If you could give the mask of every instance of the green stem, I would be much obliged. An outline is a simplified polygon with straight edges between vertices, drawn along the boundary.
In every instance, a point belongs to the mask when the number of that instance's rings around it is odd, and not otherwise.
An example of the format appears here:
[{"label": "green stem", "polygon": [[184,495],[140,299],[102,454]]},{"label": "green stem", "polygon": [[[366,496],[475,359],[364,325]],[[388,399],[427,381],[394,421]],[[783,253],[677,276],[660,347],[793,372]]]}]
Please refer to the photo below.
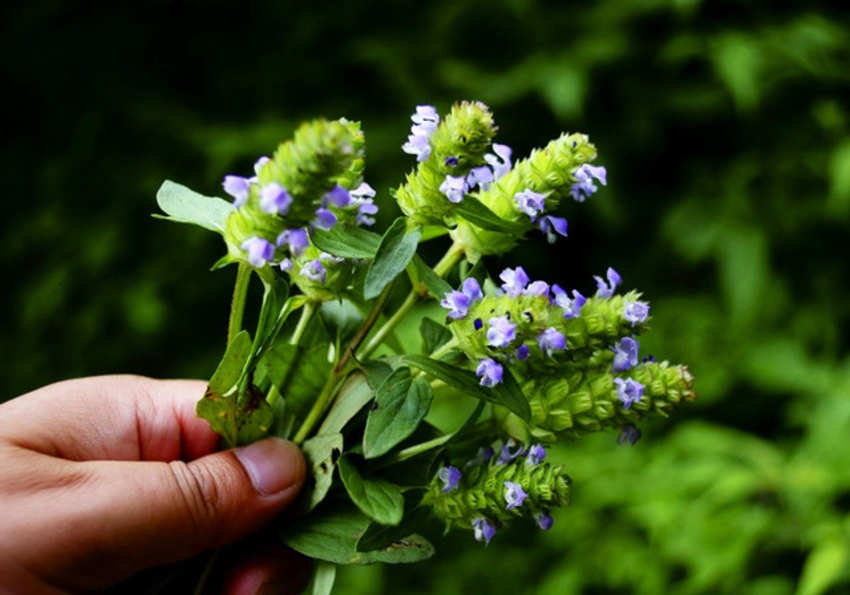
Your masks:
[{"label": "green stem", "polygon": [[334,373],[337,374],[341,372],[344,366],[360,345],[378,318],[389,296],[392,285],[391,282],[384,290],[374,305],[363,324],[349,344],[336,366],[334,368]]},{"label": "green stem", "polygon": [[337,373],[330,373],[316,401],[293,439],[294,443],[300,445],[307,437],[321,417],[330,403],[339,385]]},{"label": "green stem", "polygon": [[[359,356],[366,359],[386,338],[389,334],[416,304],[421,297],[416,288],[413,289],[399,308],[376,332],[365,346]],[[449,249],[439,262],[434,266],[434,272],[441,277],[445,276],[464,254],[464,247],[456,242],[451,245]]]},{"label": "green stem", "polygon": [[237,334],[241,331],[248,287],[252,270],[249,264],[241,262],[238,265],[237,274],[232,298],[230,314],[228,326],[227,345],[231,343]]},{"label": "green stem", "polygon": [[297,345],[300,341],[312,317],[316,310],[316,302],[311,301],[307,301],[304,305],[298,322],[289,341],[289,345]]}]

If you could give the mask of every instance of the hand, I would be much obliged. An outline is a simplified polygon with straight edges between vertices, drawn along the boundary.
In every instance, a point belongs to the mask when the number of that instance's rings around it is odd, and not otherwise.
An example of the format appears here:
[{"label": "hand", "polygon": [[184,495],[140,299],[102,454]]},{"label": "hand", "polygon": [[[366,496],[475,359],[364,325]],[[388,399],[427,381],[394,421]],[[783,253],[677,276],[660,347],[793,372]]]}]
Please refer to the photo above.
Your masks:
[{"label": "hand", "polygon": [[[306,466],[300,451],[292,444],[273,437],[236,450],[216,452],[217,437],[193,411],[206,386],[200,381],[163,381],[131,376],[103,376],[56,383],[0,405],[0,593],[50,593],[101,588],[114,583],[143,568],[187,558],[205,550],[238,540],[258,529],[294,500],[304,480]],[[273,559],[261,556],[230,573],[229,592],[256,592],[265,582],[279,585],[288,579],[280,575],[292,571],[292,553]]]}]

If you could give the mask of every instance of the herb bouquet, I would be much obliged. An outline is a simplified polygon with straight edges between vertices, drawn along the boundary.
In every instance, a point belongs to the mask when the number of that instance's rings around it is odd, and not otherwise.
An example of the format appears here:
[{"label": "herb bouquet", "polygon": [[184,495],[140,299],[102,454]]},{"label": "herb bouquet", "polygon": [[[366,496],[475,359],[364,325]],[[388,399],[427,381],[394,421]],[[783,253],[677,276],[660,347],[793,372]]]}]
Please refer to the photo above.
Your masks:
[{"label": "herb bouquet", "polygon": [[[546,460],[548,445],[611,428],[621,431],[619,441],[633,443],[641,436],[635,425],[650,414],[668,415],[678,403],[694,398],[693,379],[686,367],[639,357],[637,336],[648,326],[649,306],[636,291],[617,293],[621,277],[610,267],[592,296],[529,278],[522,267],[504,269],[494,281],[487,273],[483,256],[505,254],[527,236],[554,241],[567,235],[567,220],[555,214],[563,202],[583,202],[606,183],[606,168],[592,164],[597,152],[585,134],[564,134],[514,164],[509,146],[493,142],[496,129],[490,109],[480,102],[459,102],[442,119],[432,106],[418,105],[404,150],[418,162],[393,194],[402,213],[381,235],[368,229],[376,220],[375,191],[363,180],[365,139],[359,123],[343,119],[306,122],[270,156],[257,160],[252,177],[225,176],[222,189],[234,200],[206,197],[166,180],[156,197],[168,220],[199,225],[222,235],[228,252],[213,268],[237,265],[226,351],[196,409],[230,448],[274,434],[301,445],[312,473],[294,521],[280,531],[284,544],[315,560],[313,593],[329,593],[337,564],[408,563],[431,557],[435,548],[417,532],[430,522],[465,531],[485,545],[510,521],[532,522],[545,531],[553,525],[553,511],[569,503],[571,484],[565,469]],[[248,284],[255,274],[265,289],[254,333],[242,329]],[[452,239],[448,252],[433,266],[417,255],[418,244],[446,234]],[[402,344],[393,331],[406,318],[419,326],[422,348]],[[443,306],[440,316],[426,316],[428,309],[416,305],[431,299]],[[430,415],[449,404],[463,416]]]}]

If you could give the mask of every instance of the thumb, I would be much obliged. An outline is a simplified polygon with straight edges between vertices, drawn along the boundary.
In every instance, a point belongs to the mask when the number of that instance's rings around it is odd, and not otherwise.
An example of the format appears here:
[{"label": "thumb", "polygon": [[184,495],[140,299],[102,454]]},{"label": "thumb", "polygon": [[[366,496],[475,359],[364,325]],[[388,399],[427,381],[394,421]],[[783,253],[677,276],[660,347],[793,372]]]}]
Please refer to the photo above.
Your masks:
[{"label": "thumb", "polygon": [[119,566],[128,563],[119,573],[130,573],[140,568],[190,557],[202,550],[234,541],[258,529],[294,500],[304,481],[306,466],[303,456],[293,443],[276,438],[269,438],[242,448],[211,454],[188,463],[180,461],[168,463],[108,461],[81,463],[92,466],[84,497],[93,525],[100,534],[97,541],[107,540]]}]

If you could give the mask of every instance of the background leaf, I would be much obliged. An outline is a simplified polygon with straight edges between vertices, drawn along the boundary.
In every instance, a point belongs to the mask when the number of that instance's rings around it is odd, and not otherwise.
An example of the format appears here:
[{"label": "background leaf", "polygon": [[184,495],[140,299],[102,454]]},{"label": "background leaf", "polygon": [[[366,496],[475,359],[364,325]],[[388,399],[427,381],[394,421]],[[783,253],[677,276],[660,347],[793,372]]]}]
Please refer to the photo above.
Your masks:
[{"label": "background leaf", "polygon": [[158,217],[176,222],[193,224],[223,234],[225,221],[227,217],[233,209],[232,204],[220,198],[204,196],[180,184],[167,180],[162,183],[157,193],[156,199],[159,206],[169,217]]},{"label": "background leaf", "polygon": [[375,394],[376,406],[369,411],[363,438],[363,452],[365,459],[373,458],[383,455],[396,445],[412,434],[427,413],[432,399],[431,388],[423,378],[412,379],[409,368],[403,367],[392,372],[378,388]]},{"label": "background leaf", "polygon": [[467,195],[462,202],[457,205],[456,213],[468,221],[484,229],[498,232],[509,233],[523,233],[527,227],[524,224],[511,222],[500,217],[491,211],[488,207],[472,196]]},{"label": "background leaf", "polygon": [[351,461],[350,457],[345,455],[338,462],[338,466],[340,477],[345,488],[355,505],[370,518],[382,524],[389,525],[395,525],[401,521],[404,507],[404,499],[399,488],[386,480],[363,477]]},{"label": "background leaf", "polygon": [[381,236],[361,227],[339,224],[328,230],[317,229],[311,232],[310,236],[313,243],[321,250],[336,256],[346,258],[355,258],[370,259],[375,257],[381,242]]},{"label": "background leaf", "polygon": [[422,350],[425,355],[429,355],[434,352],[437,348],[443,345],[451,339],[452,335],[449,329],[427,317],[423,317],[420,323],[419,330],[422,341]]},{"label": "background leaf", "polygon": [[380,245],[374,259],[367,272],[364,285],[364,299],[372,299],[378,296],[389,283],[394,280],[396,276],[402,272],[413,257],[421,234],[421,228],[408,229],[406,218],[402,217],[395,220],[382,237]]},{"label": "background leaf", "polygon": [[327,433],[340,432],[348,421],[354,417],[374,396],[374,390],[369,384],[365,375],[361,373],[356,373],[349,377],[341,389],[335,402],[329,411],[319,429],[319,433]]}]

